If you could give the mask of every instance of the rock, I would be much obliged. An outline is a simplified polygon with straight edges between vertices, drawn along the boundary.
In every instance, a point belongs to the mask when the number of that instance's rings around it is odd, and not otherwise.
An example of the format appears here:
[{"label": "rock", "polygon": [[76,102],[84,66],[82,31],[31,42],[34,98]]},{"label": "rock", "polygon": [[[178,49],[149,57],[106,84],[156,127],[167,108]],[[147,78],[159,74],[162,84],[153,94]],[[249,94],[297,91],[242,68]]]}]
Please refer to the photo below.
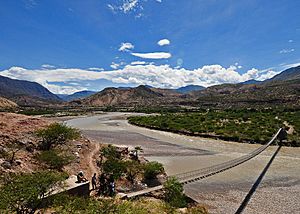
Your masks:
[{"label": "rock", "polygon": [[12,168],[12,164],[10,163],[11,162],[5,161],[0,165],[4,168],[7,169],[11,169]]},{"label": "rock", "polygon": [[15,160],[15,162],[17,165],[21,165],[22,163],[22,161],[18,159],[19,160]]},{"label": "rock", "polygon": [[117,193],[116,196],[117,199],[121,199],[126,197],[126,194],[124,193]]},{"label": "rock", "polygon": [[36,147],[32,144],[28,145],[27,145],[25,149],[27,149],[25,150],[31,153],[34,152],[35,148]]},{"label": "rock", "polygon": [[0,146],[0,154],[3,154],[8,152],[7,148],[3,147],[5,146]]},{"label": "rock", "polygon": [[188,209],[187,211],[187,208],[178,208],[177,211],[178,209],[179,213],[183,213],[181,214],[187,213]]}]

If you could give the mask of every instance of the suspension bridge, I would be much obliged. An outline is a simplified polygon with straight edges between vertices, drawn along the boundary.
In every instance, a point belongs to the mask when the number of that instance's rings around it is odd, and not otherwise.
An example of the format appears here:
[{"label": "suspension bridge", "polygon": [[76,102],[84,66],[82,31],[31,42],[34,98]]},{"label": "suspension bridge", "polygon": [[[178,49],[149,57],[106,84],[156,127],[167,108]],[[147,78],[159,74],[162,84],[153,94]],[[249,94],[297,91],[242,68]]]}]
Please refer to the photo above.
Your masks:
[{"label": "suspension bridge", "polygon": [[[277,138],[281,138],[280,135],[281,134],[283,130],[279,129],[269,142],[262,146],[249,153],[238,158],[208,167],[191,171],[173,175],[172,177],[176,177],[180,183],[185,184],[192,183],[225,171],[237,166],[246,162],[257,156],[269,147]],[[163,185],[159,185],[154,187],[144,189],[139,191],[133,192],[126,194],[125,198],[132,198],[144,195],[162,190],[164,188]]]}]

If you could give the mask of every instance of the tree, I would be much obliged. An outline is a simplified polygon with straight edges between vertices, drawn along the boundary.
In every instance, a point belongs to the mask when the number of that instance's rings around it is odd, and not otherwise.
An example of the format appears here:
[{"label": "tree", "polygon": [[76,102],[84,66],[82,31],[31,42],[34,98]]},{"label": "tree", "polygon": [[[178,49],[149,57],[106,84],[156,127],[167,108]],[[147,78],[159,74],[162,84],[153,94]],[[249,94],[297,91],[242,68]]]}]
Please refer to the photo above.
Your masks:
[{"label": "tree", "polygon": [[124,172],[126,172],[126,170],[125,163],[123,161],[116,159],[109,159],[105,161],[102,168],[102,171],[107,177],[112,176],[113,179],[117,179],[121,177]]},{"label": "tree", "polygon": [[153,162],[149,162],[144,165],[144,178],[147,179],[152,179],[156,178],[157,175],[164,172],[164,169],[162,164],[155,161]]},{"label": "tree", "polygon": [[61,144],[65,144],[67,141],[79,138],[80,136],[80,132],[76,129],[69,127],[64,124],[58,123],[52,123],[46,128],[38,130],[36,133],[38,137],[42,138],[41,149],[45,150],[49,150],[54,146]]},{"label": "tree", "polygon": [[142,166],[139,162],[135,161],[126,161],[125,163],[126,167],[126,171],[127,179],[133,184],[137,176],[142,173],[143,169],[142,170]]},{"label": "tree", "polygon": [[58,185],[62,185],[62,182],[65,178],[64,174],[57,173],[46,171],[41,172],[22,174],[13,174],[5,178],[2,182],[0,190],[0,210],[15,212],[18,214],[33,214],[36,210],[40,208],[51,201],[45,197]]},{"label": "tree", "polygon": [[36,159],[41,162],[46,164],[50,169],[53,169],[61,171],[64,166],[70,163],[73,159],[73,157],[66,154],[59,154],[57,151],[53,150],[50,150],[46,151],[42,151],[40,154],[36,155]]},{"label": "tree", "polygon": [[165,201],[174,207],[185,207],[187,203],[183,191],[183,186],[175,177],[171,177],[167,179],[167,180],[163,185],[165,190],[164,197]]}]

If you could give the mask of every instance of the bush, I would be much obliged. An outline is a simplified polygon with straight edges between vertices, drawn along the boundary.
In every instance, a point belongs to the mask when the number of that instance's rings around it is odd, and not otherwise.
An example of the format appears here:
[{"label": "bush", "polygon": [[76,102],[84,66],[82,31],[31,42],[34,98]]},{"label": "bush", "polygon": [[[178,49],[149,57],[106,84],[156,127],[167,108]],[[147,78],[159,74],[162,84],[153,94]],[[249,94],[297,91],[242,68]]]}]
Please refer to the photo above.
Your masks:
[{"label": "bush", "polygon": [[59,123],[53,123],[46,128],[44,129],[38,130],[36,134],[37,134],[38,137],[42,138],[41,149],[45,150],[49,150],[54,146],[61,144],[65,144],[67,141],[79,138],[80,134],[78,130]]},{"label": "bush", "polygon": [[205,207],[201,206],[198,205],[198,206],[193,207],[189,208],[187,213],[190,214],[208,214],[208,211]]},{"label": "bush", "polygon": [[175,177],[171,177],[163,184],[164,186],[165,192],[164,197],[165,201],[171,205],[171,206],[180,208],[181,207],[185,207],[187,204],[185,195],[183,193],[183,186]]},{"label": "bush", "polygon": [[34,213],[38,209],[50,203],[50,198],[46,199],[46,194],[52,189],[59,184],[65,179],[65,175],[60,173],[48,172],[41,172],[22,174],[17,175],[13,174],[3,179],[0,191],[0,210],[5,211],[8,213],[13,212],[25,214]]},{"label": "bush", "polygon": [[155,161],[153,162],[149,162],[144,165],[144,178],[147,179],[152,179],[156,178],[157,175],[164,172],[164,169],[162,164]]},{"label": "bush", "polygon": [[120,160],[114,159],[109,159],[103,164],[102,169],[103,174],[107,175],[111,175],[113,179],[117,179],[121,177],[123,173],[127,172],[126,171],[126,167],[124,162]]},{"label": "bush", "polygon": [[70,163],[73,159],[73,157],[65,154],[59,154],[57,151],[53,150],[49,150],[47,151],[43,151],[39,154],[36,157],[37,160],[41,162],[46,164],[50,169],[60,170],[61,171],[64,166]]}]

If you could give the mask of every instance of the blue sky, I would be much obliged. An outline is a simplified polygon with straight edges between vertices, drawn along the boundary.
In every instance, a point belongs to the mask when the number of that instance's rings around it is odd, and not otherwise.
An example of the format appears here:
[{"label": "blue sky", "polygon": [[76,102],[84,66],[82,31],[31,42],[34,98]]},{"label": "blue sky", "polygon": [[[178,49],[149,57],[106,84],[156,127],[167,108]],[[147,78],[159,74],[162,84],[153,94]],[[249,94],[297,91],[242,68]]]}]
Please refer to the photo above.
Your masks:
[{"label": "blue sky", "polygon": [[161,87],[169,87],[174,88],[190,84],[200,84],[206,86],[228,82],[240,82],[251,78],[258,79],[265,79],[290,66],[300,63],[300,1],[292,0],[281,1],[277,0],[163,0],[55,0],[10,0],[0,2],[0,26],[1,30],[0,39],[0,74],[13,78],[37,81],[55,93],[70,93],[84,89],[99,90],[108,86],[118,86],[146,84]]}]

